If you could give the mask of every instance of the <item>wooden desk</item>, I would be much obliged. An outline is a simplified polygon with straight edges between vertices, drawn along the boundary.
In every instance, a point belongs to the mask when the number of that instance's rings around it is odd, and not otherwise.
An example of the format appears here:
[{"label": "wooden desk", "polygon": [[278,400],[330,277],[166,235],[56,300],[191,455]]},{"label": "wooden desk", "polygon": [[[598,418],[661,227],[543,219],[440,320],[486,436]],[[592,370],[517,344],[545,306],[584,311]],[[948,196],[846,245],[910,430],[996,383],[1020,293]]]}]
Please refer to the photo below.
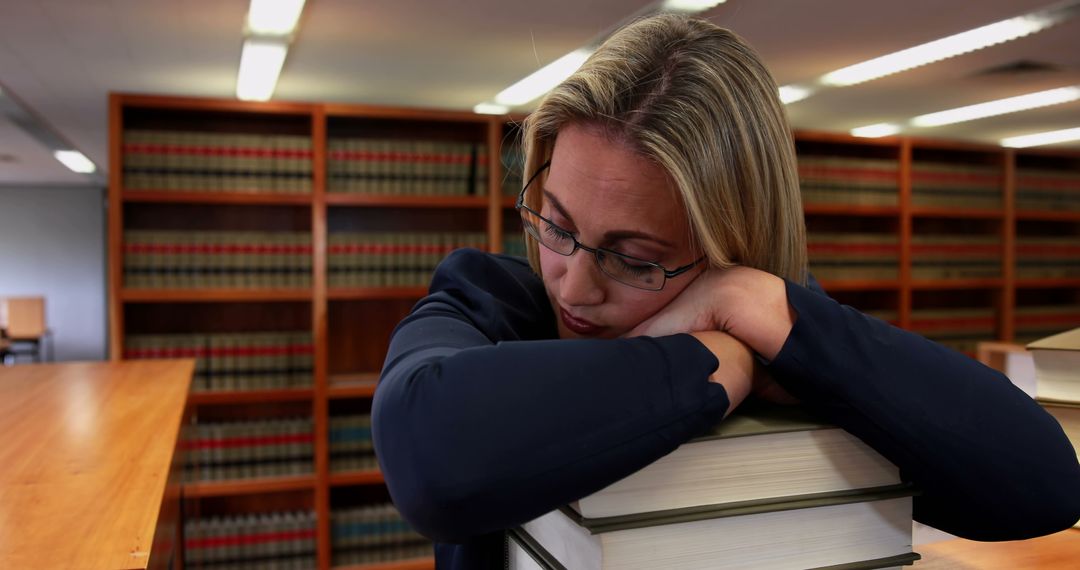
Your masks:
[{"label": "wooden desk", "polygon": [[176,535],[175,509],[179,506],[179,482],[174,455],[194,364],[193,360],[171,360],[15,366],[0,370],[0,568],[139,569],[169,562]]},{"label": "wooden desk", "polygon": [[1040,570],[1069,570],[1080,568],[1080,530],[1076,528],[1031,540],[992,543],[955,539],[920,545],[913,549],[922,555],[922,560],[915,563],[913,568],[917,570],[970,570],[1009,569]]}]

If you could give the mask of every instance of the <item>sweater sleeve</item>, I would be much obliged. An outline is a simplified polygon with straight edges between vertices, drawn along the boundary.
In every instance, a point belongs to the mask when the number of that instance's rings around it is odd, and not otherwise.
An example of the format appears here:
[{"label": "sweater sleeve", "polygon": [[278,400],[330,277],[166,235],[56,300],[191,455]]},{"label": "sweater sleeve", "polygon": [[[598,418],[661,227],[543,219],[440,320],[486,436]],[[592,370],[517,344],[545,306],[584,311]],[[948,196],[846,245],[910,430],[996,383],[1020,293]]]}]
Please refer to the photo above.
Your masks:
[{"label": "sweater sleeve", "polygon": [[430,292],[395,329],[373,402],[372,423],[374,446],[393,501],[414,529],[439,542],[454,542],[521,523],[599,490],[662,457],[720,420],[729,403],[722,386],[706,380],[719,364],[711,352],[690,335],[610,340],[545,340],[532,338],[548,306],[541,292],[524,285],[525,277],[490,255],[467,250],[449,256],[437,270]]},{"label": "sweater sleeve", "polygon": [[903,477],[916,483],[923,491],[914,504],[914,519],[959,536],[977,540],[1019,540],[1063,530],[1080,518],[1080,466],[1073,448],[1056,421],[1000,373],[943,346],[841,305],[826,296],[788,282],[786,296],[799,316],[780,353],[768,366],[778,383],[825,418],[852,433],[899,466]]}]

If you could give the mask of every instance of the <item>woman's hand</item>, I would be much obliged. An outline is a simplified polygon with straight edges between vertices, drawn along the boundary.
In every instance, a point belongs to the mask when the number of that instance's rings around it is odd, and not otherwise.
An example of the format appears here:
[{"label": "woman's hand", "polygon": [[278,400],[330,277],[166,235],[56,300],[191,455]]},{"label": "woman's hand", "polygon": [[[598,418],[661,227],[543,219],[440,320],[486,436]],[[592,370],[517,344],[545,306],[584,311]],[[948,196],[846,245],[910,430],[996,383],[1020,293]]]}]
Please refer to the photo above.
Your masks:
[{"label": "woman's hand", "polygon": [[770,360],[778,354],[795,321],[795,314],[787,302],[785,281],[766,272],[746,267],[737,266],[727,269],[708,269],[696,277],[694,281],[666,306],[623,336],[655,336],[702,331],[723,331],[745,343],[757,353]]}]

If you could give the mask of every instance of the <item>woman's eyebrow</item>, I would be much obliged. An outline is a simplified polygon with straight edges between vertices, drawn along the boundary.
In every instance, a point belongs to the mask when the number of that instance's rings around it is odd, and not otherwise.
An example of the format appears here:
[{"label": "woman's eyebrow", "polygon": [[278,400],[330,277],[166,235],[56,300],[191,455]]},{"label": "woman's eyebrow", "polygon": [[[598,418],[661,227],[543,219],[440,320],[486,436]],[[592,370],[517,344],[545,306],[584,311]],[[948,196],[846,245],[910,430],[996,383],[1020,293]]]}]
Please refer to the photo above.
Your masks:
[{"label": "woman's eyebrow", "polygon": [[[631,230],[613,230],[605,233],[604,238],[605,242],[612,242],[624,239],[643,239],[652,241],[669,248],[675,248],[674,244],[668,241],[651,234],[639,231]],[[555,196],[545,188],[543,192],[546,198],[551,201],[553,207],[571,224],[575,225],[573,219]]]}]

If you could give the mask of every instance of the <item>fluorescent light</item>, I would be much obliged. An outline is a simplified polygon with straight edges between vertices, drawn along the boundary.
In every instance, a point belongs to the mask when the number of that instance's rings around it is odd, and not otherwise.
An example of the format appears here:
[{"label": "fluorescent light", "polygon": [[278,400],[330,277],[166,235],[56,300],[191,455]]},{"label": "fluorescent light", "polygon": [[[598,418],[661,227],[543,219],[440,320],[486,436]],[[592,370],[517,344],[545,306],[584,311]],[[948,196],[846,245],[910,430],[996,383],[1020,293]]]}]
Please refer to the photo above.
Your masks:
[{"label": "fluorescent light", "polygon": [[242,100],[264,101],[269,100],[273,93],[287,52],[287,45],[280,42],[253,39],[249,39],[244,42],[237,82],[237,97]]},{"label": "fluorescent light", "polygon": [[779,96],[782,103],[787,104],[793,103],[807,98],[812,92],[808,89],[800,86],[788,85],[779,88]]},{"label": "fluorescent light", "polygon": [[250,34],[257,35],[288,35],[295,29],[304,6],[305,0],[251,0],[247,21],[247,27]]},{"label": "fluorescent light", "polygon": [[1080,99],[1080,87],[1065,87],[973,105],[919,116],[911,120],[912,125],[922,127],[931,127],[956,123],[1026,110],[1073,101]]},{"label": "fluorescent light", "polygon": [[1038,32],[1059,22],[1060,18],[1045,14],[1030,14],[995,23],[873,59],[829,73],[822,78],[822,82],[830,85],[843,86],[853,85],[983,48]]},{"label": "fluorescent light", "polygon": [[96,171],[96,166],[85,155],[78,151],[72,150],[56,150],[53,154],[56,159],[68,168],[77,173],[89,174]]},{"label": "fluorescent light", "polygon": [[875,138],[893,135],[901,131],[898,125],[886,123],[877,124],[851,129],[850,134],[857,137],[871,138]]},{"label": "fluorescent light", "polygon": [[1001,145],[1006,147],[1021,148],[1067,142],[1080,140],[1080,127],[1027,135],[1007,138],[1001,140]]},{"label": "fluorescent light", "polygon": [[665,0],[661,10],[671,11],[688,12],[701,12],[712,8],[726,1],[727,0]]},{"label": "fluorescent light", "polygon": [[475,113],[497,115],[506,114],[509,110],[508,106],[485,102],[476,105],[473,109]]},{"label": "fluorescent light", "polygon": [[573,74],[586,60],[592,53],[592,49],[582,48],[563,56],[499,93],[495,98],[495,102],[502,105],[513,106],[522,105],[531,101],[546,93]]}]

